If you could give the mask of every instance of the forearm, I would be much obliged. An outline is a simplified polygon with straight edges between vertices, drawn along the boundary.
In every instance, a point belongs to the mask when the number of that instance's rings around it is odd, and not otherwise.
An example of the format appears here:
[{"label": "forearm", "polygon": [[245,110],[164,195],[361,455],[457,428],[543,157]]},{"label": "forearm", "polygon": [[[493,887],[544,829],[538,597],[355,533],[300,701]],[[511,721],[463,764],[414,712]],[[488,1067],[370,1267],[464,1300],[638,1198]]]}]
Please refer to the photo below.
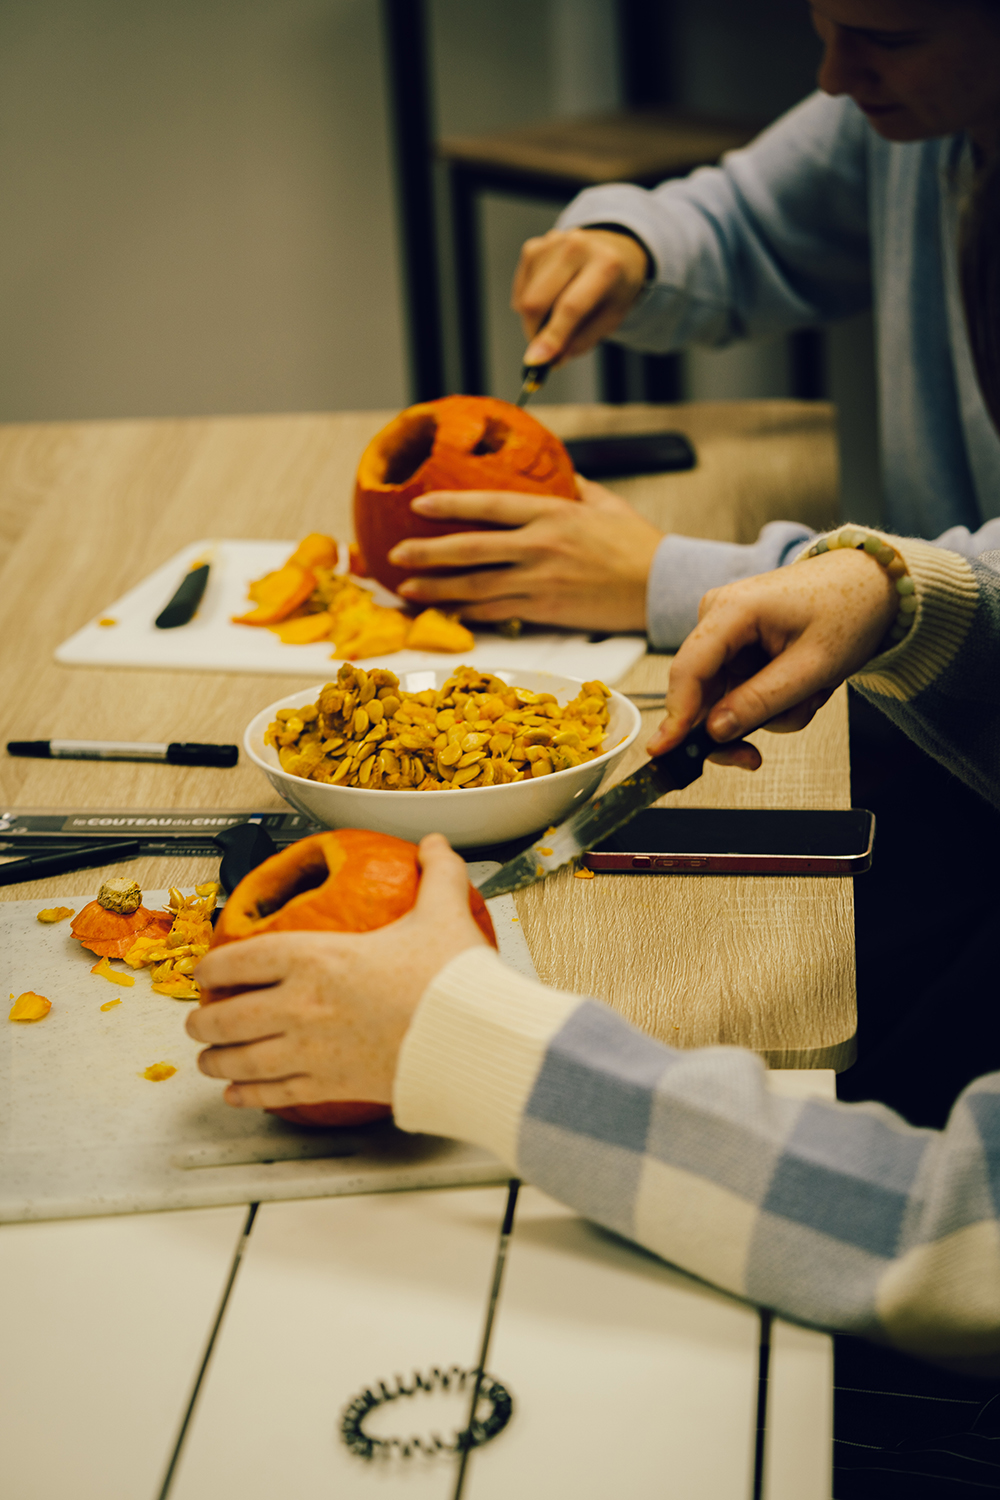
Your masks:
[{"label": "forearm", "polygon": [[[676,649],[697,622],[700,600],[709,589],[767,572],[792,562],[819,533],[798,522],[770,522],[763,528],[755,544],[721,542],[671,533],[664,537],[654,557],[647,584],[647,632],[651,645],[660,650]],[[1000,518],[987,522],[976,533],[956,526],[931,543],[935,548],[958,553],[970,561],[998,548],[997,563],[1000,567]]]},{"label": "forearm", "polygon": [[983,1289],[1000,1285],[995,1209],[980,1185],[985,1167],[981,1131],[994,1114],[1000,1078],[981,1080],[958,1102],[946,1132],[917,1131],[882,1108],[784,1099],[768,1093],[760,1060],[734,1048],[679,1052],[645,1037],[599,1003],[548,990],[509,971],[494,955],[457,957],[432,981],[402,1048],[396,1081],[395,1114],[402,1128],[456,1136],[488,1147],[529,1179],[582,1212],[707,1281],[803,1321],[889,1340],[915,1352],[950,1360],[1000,1358],[1000,1298]]},{"label": "forearm", "polygon": [[648,578],[646,604],[647,632],[651,645],[660,650],[675,649],[697,623],[699,602],[709,589],[773,570],[791,560],[816,534],[804,525],[792,522],[771,522],[763,528],[755,544],[729,543],[670,534],[663,539],[656,551]]},{"label": "forearm", "polygon": [[648,190],[623,183],[587,189],[559,216],[559,229],[618,223],[638,237],[650,252],[657,272],[614,338],[638,348],[662,352],[692,343],[723,344],[742,336],[772,334],[852,312],[870,303],[865,121],[852,105],[817,95],[793,109],[747,148],[724,157],[722,164]]}]

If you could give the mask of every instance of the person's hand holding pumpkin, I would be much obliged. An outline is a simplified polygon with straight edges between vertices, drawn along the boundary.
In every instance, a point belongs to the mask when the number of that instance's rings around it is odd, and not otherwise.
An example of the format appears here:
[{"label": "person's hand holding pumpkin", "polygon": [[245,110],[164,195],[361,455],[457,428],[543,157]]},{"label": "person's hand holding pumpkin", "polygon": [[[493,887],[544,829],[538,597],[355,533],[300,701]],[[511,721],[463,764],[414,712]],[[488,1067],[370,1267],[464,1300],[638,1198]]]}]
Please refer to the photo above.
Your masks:
[{"label": "person's hand holding pumpkin", "polygon": [[427,836],[420,845],[422,876],[415,906],[397,922],[364,934],[295,931],[254,937],[212,950],[196,968],[197,983],[208,990],[253,986],[221,1003],[203,1006],[187,1017],[188,1034],[209,1046],[199,1057],[199,1068],[208,1076],[232,1080],[223,1097],[230,1105],[271,1109],[341,1099],[390,1103],[399,1048],[421,996],[434,976],[456,955],[487,942],[469,911],[468,867],[439,834]]},{"label": "person's hand holding pumpkin", "polygon": [[423,516],[481,522],[496,529],[459,532],[440,537],[412,538],[397,545],[388,558],[394,566],[406,568],[456,568],[466,570],[446,577],[413,576],[398,591],[412,603],[460,606],[463,619],[492,622],[509,618],[591,630],[644,630],[646,622],[646,589],[650,565],[663,534],[626,501],[600,485],[578,478],[579,505],[558,497],[503,491],[437,491],[414,499],[412,509]]}]

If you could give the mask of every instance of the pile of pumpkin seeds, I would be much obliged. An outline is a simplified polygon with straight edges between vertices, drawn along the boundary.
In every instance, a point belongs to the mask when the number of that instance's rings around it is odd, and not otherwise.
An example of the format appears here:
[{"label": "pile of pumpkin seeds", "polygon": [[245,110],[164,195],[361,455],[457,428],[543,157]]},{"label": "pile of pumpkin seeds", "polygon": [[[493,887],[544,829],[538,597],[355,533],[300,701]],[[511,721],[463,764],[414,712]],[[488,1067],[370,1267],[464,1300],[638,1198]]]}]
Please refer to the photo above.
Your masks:
[{"label": "pile of pumpkin seeds", "polygon": [[281,766],[288,773],[321,782],[374,789],[446,790],[507,784],[575,767],[600,755],[609,719],[609,689],[599,681],[585,683],[576,698],[561,707],[555,695],[509,686],[498,677],[461,666],[439,689],[413,693],[401,691],[397,676],[387,669],[366,670],[345,662],[336,680],[324,686],[316,703],[293,709],[279,709],[264,738],[277,751]]}]

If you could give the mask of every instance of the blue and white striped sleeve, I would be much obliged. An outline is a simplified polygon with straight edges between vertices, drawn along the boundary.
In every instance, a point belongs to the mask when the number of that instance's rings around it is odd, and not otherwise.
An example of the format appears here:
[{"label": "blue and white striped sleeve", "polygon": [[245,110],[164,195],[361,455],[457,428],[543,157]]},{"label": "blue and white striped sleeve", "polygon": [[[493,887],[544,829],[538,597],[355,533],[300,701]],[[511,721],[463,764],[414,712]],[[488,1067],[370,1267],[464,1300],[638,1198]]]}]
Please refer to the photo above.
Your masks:
[{"label": "blue and white striped sleeve", "polygon": [[396,1079],[395,1110],[401,1128],[468,1139],[492,1150],[527,1179],[586,1215],[707,1281],[805,1323],[879,1339],[912,1353],[983,1373],[1000,1373],[1000,1074],[980,1079],[961,1096],[943,1133],[913,1128],[881,1105],[788,1099],[767,1091],[762,1062],[746,1050],[718,1048],[681,1052],[645,1036],[600,1002],[555,992],[513,973],[494,955],[475,949],[453,960],[428,988],[404,1043]]}]

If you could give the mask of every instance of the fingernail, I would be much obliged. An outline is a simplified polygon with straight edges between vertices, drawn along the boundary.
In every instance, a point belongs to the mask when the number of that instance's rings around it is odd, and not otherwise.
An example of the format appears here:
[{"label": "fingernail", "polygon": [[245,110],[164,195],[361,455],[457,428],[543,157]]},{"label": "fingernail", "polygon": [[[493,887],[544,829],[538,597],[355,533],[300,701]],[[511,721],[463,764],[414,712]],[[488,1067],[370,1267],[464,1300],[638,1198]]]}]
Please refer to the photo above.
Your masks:
[{"label": "fingernail", "polygon": [[656,729],[647,744],[647,752],[652,756],[660,754],[668,743],[671,737],[671,727],[669,723],[660,726]]},{"label": "fingernail", "polygon": [[737,736],[739,726],[735,716],[730,710],[721,710],[711,716],[708,725],[711,734],[716,740],[725,742]]},{"label": "fingernail", "polygon": [[555,348],[547,339],[538,338],[529,345],[523,357],[523,364],[529,366],[547,363],[552,358],[555,352]]},{"label": "fingernail", "polygon": [[434,513],[436,509],[436,503],[432,497],[428,496],[417,496],[411,503],[411,509],[421,513]]},{"label": "fingernail", "polygon": [[[419,586],[415,580],[407,580],[400,584],[397,590],[398,594],[409,597],[417,593]],[[390,555],[390,561],[392,560]]]},{"label": "fingernail", "polygon": [[409,550],[407,544],[404,542],[396,545],[387,555],[387,560],[394,565],[401,566],[405,564]]}]

